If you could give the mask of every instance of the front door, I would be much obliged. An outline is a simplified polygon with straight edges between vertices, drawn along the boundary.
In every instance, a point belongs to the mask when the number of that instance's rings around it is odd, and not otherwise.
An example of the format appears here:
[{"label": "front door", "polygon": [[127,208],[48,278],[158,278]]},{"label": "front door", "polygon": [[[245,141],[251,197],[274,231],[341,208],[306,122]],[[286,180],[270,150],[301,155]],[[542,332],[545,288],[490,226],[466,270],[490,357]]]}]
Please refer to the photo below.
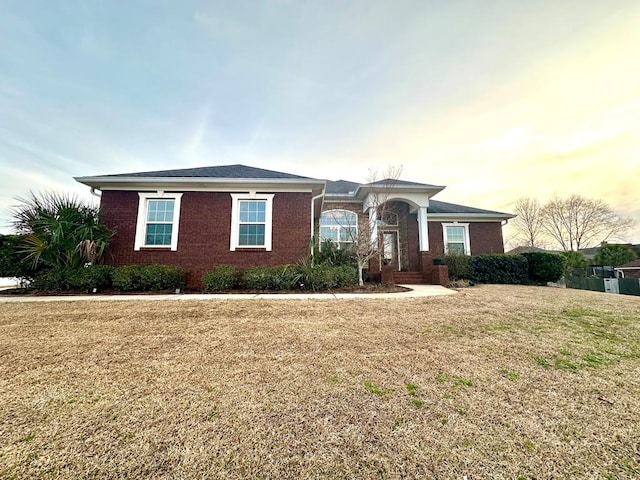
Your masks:
[{"label": "front door", "polygon": [[382,265],[392,265],[394,270],[400,271],[400,263],[399,252],[398,235],[398,231],[384,231],[382,234]]}]

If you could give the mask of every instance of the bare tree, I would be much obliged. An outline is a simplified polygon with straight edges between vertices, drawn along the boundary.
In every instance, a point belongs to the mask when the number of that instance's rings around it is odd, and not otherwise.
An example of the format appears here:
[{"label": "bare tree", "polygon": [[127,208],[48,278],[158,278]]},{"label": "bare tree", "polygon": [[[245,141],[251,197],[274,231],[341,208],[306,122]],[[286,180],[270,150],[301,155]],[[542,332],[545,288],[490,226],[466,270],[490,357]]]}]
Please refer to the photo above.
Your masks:
[{"label": "bare tree", "polygon": [[542,207],[543,224],[544,232],[560,244],[564,251],[585,248],[612,239],[620,240],[624,238],[633,224],[630,218],[621,217],[615,213],[609,205],[601,200],[591,199],[578,195],[572,195],[564,199],[554,198]]},{"label": "bare tree", "polygon": [[393,203],[388,201],[393,190],[393,186],[397,183],[402,170],[402,166],[389,166],[384,171],[380,180],[378,172],[370,170],[365,187],[367,191],[364,207],[365,212],[369,212],[369,217],[364,221],[358,221],[357,228],[352,225],[346,223],[343,215],[339,213],[331,217],[334,223],[340,225],[341,230],[351,244],[357,262],[358,276],[358,282],[360,286],[364,286],[363,272],[369,265],[370,261],[381,257],[382,247],[378,227],[384,224],[384,220],[394,208]]},{"label": "bare tree", "polygon": [[545,232],[543,222],[542,206],[537,199],[529,197],[524,197],[517,200],[514,206],[514,213],[518,216],[509,222],[515,232],[514,238],[519,245],[531,247],[541,247],[544,243],[544,236]]}]

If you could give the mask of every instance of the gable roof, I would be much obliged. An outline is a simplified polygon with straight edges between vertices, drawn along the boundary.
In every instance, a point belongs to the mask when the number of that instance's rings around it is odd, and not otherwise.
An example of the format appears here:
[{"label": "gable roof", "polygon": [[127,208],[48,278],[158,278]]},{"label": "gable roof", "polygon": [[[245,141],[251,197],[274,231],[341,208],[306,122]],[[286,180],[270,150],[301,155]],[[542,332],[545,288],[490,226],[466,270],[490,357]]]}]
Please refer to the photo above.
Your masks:
[{"label": "gable roof", "polygon": [[234,165],[198,167],[194,168],[178,169],[155,171],[105,175],[101,177],[116,178],[222,178],[265,179],[310,179],[312,178],[287,173],[236,164]]},{"label": "gable roof", "polygon": [[343,180],[339,180],[335,181],[327,180],[326,183],[326,194],[335,194],[346,195],[350,193],[354,193],[360,185],[359,183]]}]

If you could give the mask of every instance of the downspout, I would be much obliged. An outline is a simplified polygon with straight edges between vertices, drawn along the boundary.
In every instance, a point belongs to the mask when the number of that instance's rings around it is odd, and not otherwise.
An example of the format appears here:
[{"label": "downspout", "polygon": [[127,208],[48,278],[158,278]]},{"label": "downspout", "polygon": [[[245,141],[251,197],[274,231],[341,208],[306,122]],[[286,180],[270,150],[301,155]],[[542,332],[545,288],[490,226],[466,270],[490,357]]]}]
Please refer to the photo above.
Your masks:
[{"label": "downspout", "polygon": [[95,187],[91,187],[90,189],[90,193],[94,196],[101,198],[101,194],[96,193],[96,189]]},{"label": "downspout", "polygon": [[323,189],[321,193],[311,198],[311,234],[310,251],[311,257],[313,260],[314,248],[314,244],[315,222],[315,200],[324,197],[325,189]]}]

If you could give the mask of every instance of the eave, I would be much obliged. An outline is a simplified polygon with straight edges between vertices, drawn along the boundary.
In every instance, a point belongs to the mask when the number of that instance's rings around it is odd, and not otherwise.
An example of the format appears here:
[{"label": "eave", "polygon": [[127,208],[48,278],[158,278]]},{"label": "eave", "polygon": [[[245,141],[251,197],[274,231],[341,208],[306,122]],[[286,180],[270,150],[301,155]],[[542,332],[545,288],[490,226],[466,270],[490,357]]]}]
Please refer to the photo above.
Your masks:
[{"label": "eave", "polygon": [[464,222],[492,222],[509,220],[516,217],[516,215],[506,214],[487,214],[475,213],[477,214],[469,213],[427,213],[427,217],[429,221],[441,221]]},{"label": "eave", "polygon": [[157,190],[180,191],[246,191],[251,190],[262,191],[311,192],[314,196],[323,193],[326,181],[310,179],[239,178],[187,177],[163,177],[89,176],[87,177],[74,177],[75,180],[94,189],[103,191],[108,190],[149,191]]}]

